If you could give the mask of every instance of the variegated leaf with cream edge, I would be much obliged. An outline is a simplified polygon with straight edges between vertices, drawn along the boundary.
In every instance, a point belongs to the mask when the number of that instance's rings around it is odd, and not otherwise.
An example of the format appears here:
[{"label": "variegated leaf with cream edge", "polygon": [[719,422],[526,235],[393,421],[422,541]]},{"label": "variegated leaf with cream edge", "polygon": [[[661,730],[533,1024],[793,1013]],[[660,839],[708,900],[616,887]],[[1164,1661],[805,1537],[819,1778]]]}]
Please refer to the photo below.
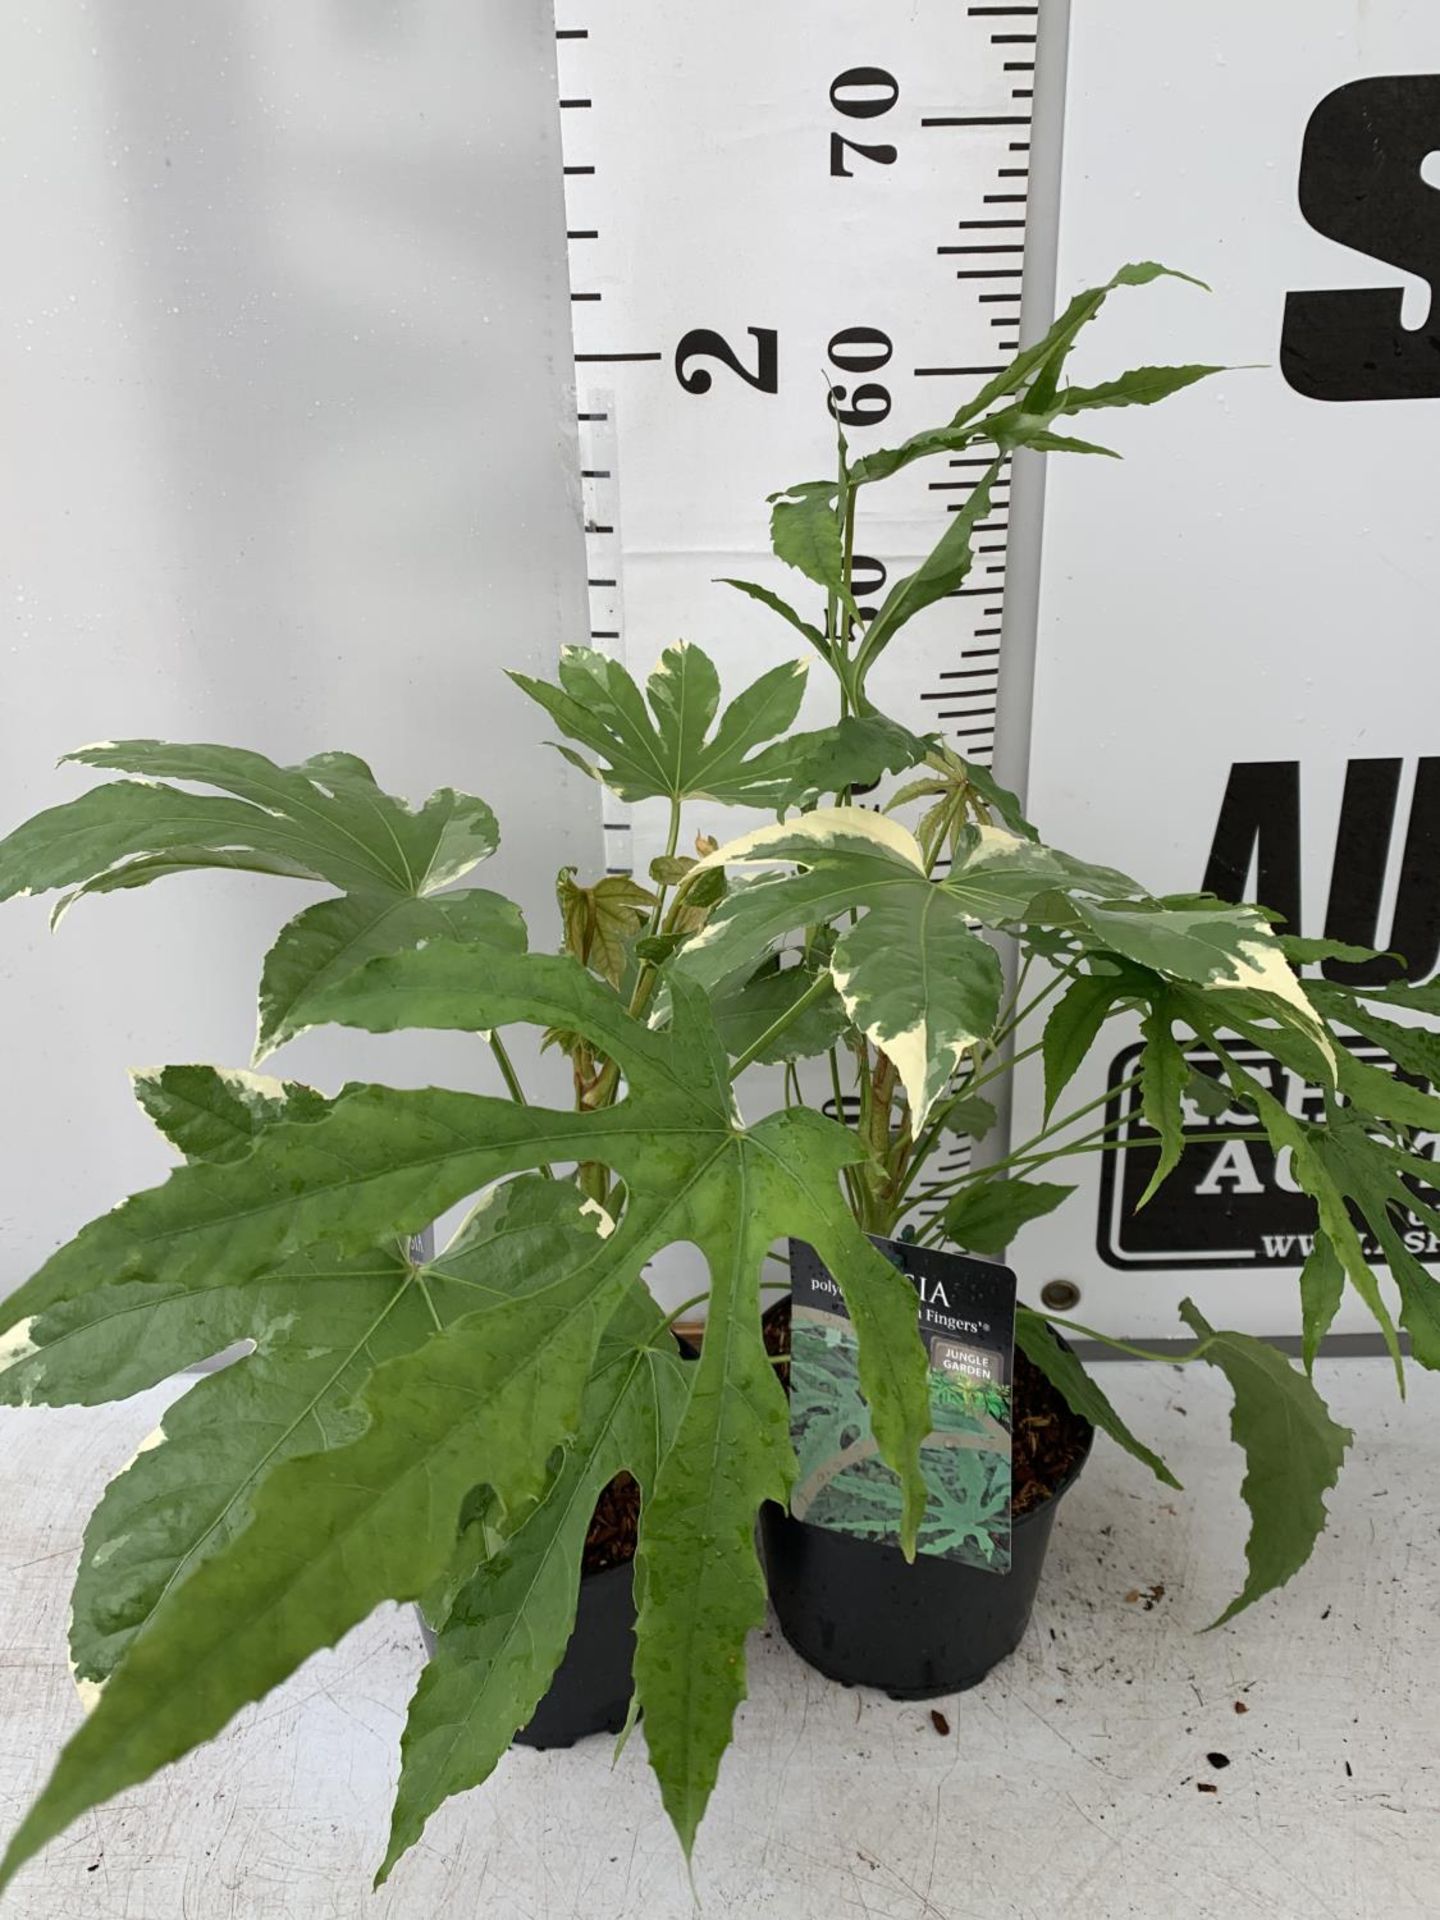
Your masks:
[{"label": "variegated leaf with cream edge", "polygon": [[[250,751],[213,744],[171,745],[150,739],[83,747],[66,759],[90,767],[134,774],[39,814],[0,842],[0,899],[68,887],[51,917],[55,922],[81,897],[144,885],[169,875],[212,868],[256,871],[333,885],[341,893],[304,910],[283,928],[265,960],[261,985],[257,1059],[298,1033],[291,1009],[306,992],[381,954],[429,937],[449,934],[522,951],[527,941],[519,909],[497,894],[479,889],[442,893],[497,848],[499,833],[491,808],[477,797],[440,789],[418,811],[380,789],[366,763],[349,753],[327,752],[287,767]],[[219,789],[219,794],[190,791],[195,785]]]}]

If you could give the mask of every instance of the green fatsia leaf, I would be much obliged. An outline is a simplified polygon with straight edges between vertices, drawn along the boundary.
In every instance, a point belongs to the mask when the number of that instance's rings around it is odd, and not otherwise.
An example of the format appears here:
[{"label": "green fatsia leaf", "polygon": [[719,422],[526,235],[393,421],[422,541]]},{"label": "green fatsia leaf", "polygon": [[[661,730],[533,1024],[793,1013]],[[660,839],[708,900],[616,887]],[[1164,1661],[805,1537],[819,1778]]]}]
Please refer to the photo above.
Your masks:
[{"label": "green fatsia leaf", "polygon": [[113,1480],[89,1522],[72,1601],[70,1639],[72,1663],[78,1682],[103,1683],[164,1596],[202,1559],[224,1546],[249,1520],[248,1494],[281,1459],[352,1440],[363,1423],[353,1402],[378,1362],[421,1345],[435,1326],[399,1252],[338,1260],[327,1270],[320,1259],[296,1260],[285,1274],[249,1289],[250,1300],[235,1299],[235,1326],[252,1328],[255,1353],[201,1379],[173,1405],[130,1464]]},{"label": "green fatsia leaf", "polygon": [[[294,767],[282,767],[257,754],[223,746],[131,741],[86,748],[67,757],[88,766],[132,772],[141,780],[116,782],[35,816],[0,843],[0,898],[74,885],[78,894],[134,884],[198,866],[242,867],[328,881],[340,888],[418,895],[439,890],[493,851],[499,839],[493,814],[483,801],[442,789],[417,812],[381,790],[364,762],[343,753],[320,754]],[[193,793],[169,780],[219,788],[225,797]]]},{"label": "green fatsia leaf", "polygon": [[1214,1330],[1188,1299],[1179,1308],[1183,1319],[1201,1338],[1200,1358],[1224,1372],[1235,1396],[1230,1429],[1247,1462],[1242,1491],[1252,1522],[1246,1550],[1249,1573],[1242,1590],[1212,1625],[1221,1625],[1260,1597],[1287,1582],[1307,1561],[1326,1520],[1324,1494],[1334,1486],[1353,1433],[1333,1421],[1310,1380],[1269,1344],[1241,1333]]},{"label": "green fatsia leaf", "polygon": [[1321,1011],[1380,1045],[1401,1070],[1421,1077],[1436,1087],[1440,1087],[1440,1036],[1433,1027],[1402,1024],[1385,1018],[1363,1003],[1355,993],[1318,981],[1307,984],[1307,992]]},{"label": "green fatsia leaf", "polygon": [[895,1065],[908,1098],[912,1127],[919,1132],[967,1051],[992,1034],[998,1018],[1003,980],[998,954],[970,929],[965,911],[940,888],[918,875],[910,887],[888,891],[838,940],[831,965],[836,986],[848,1016]]},{"label": "green fatsia leaf", "polygon": [[510,677],[549,713],[566,734],[599,757],[599,765],[578,757],[576,763],[628,802],[659,796],[675,799],[705,797],[722,804],[765,804],[776,773],[768,760],[757,774],[748,761],[757,748],[788,729],[800,706],[806,670],[804,661],[788,662],[765,673],[724,710],[712,737],[707,737],[718,706],[719,686],[713,665],[699,649],[682,642],[666,650],[643,695],[622,665],[589,648],[566,648],[561,655],[559,688],[514,672]]},{"label": "green fatsia leaf", "polygon": [[1306,1128],[1304,1145],[1295,1148],[1293,1166],[1300,1185],[1317,1197],[1322,1225],[1336,1247],[1350,1277],[1374,1313],[1378,1290],[1345,1202],[1356,1208],[1379,1246],[1401,1297],[1400,1323],[1411,1336],[1414,1358],[1430,1370],[1440,1369],[1440,1282],[1422,1265],[1408,1243],[1404,1216],[1411,1215],[1431,1231],[1440,1230],[1440,1212],[1421,1199],[1405,1176],[1428,1183],[1434,1181],[1434,1164],[1387,1146],[1371,1136],[1360,1119],[1347,1110],[1332,1113],[1325,1128]]},{"label": "green fatsia leaf", "polygon": [[321,1117],[329,1108],[326,1097],[299,1082],[284,1082],[250,1072],[221,1070],[208,1065],[173,1065],[132,1073],[134,1096],[158,1129],[188,1160],[222,1162],[244,1157],[261,1133],[279,1121]]},{"label": "green fatsia leaf", "polygon": [[372,958],[432,938],[454,938],[514,952],[525,951],[527,935],[519,908],[501,895],[482,889],[468,889],[420,898],[373,891],[353,892],[306,909],[283,928],[265,960],[260,987],[256,1060],[263,1059],[305,1029],[292,1017],[298,1002]]},{"label": "green fatsia leaf", "polygon": [[1074,1186],[1015,1178],[981,1178],[964,1186],[949,1202],[942,1217],[945,1233],[961,1250],[988,1255],[1001,1255],[1022,1226],[1053,1211],[1075,1190]]},{"label": "green fatsia leaf", "polygon": [[1059,1392],[1073,1412],[1104,1431],[1167,1486],[1180,1490],[1180,1483],[1160,1458],[1130,1431],[1106,1395],[1072,1351],[1061,1342],[1043,1317],[1022,1306],[1017,1311],[1015,1335],[1017,1345]]},{"label": "green fatsia leaf", "polygon": [[673,1436],[688,1386],[679,1356],[650,1344],[611,1343],[607,1337],[583,1399],[577,1432],[540,1504],[458,1593],[411,1703],[402,1743],[402,1768],[388,1849],[376,1883],[417,1840],[428,1817],[447,1797],[483,1783],[543,1697],[573,1631],[584,1544],[591,1514],[604,1487],[622,1470],[630,1472],[648,1495]]},{"label": "green fatsia leaf", "polygon": [[867,789],[888,773],[900,773],[923,762],[932,748],[932,740],[917,735],[877,712],[861,716],[848,715],[831,727],[789,736],[762,756],[770,784],[763,795],[763,804],[780,812],[852,789]]},{"label": "green fatsia leaf", "polygon": [[1153,1001],[1140,1025],[1145,1042],[1140,1063],[1142,1109],[1146,1122],[1154,1129],[1161,1143],[1157,1166],[1138,1204],[1143,1207],[1177,1165],[1185,1147],[1183,1102],[1191,1072],[1184,1050],[1174,1039],[1173,1024],[1178,1009],[1163,991]]},{"label": "green fatsia leaf", "polygon": [[561,655],[559,688],[515,673],[511,677],[552,716],[568,736],[597,756],[594,762],[561,748],[578,766],[629,802],[654,797],[707,798],[724,805],[745,805],[777,811],[809,803],[821,794],[871,784],[887,771],[901,770],[924,758],[931,744],[881,715],[851,716],[827,728],[787,735],[803,694],[806,665],[800,660],[770,669],[725,708],[711,734],[719,690],[713,668],[699,649],[683,644],[667,649],[643,696],[622,665],[590,649],[570,648]]},{"label": "green fatsia leaf", "polygon": [[358,1395],[378,1364],[417,1348],[437,1330],[479,1306],[522,1295],[594,1251],[598,1222],[570,1185],[526,1175],[494,1190],[446,1250],[432,1264],[415,1269],[396,1248],[340,1260],[308,1255],[257,1283],[232,1289],[236,1330],[255,1342],[254,1353],[203,1379],[168,1409],[161,1426],[107,1491],[88,1524],[72,1607],[71,1656],[79,1679],[103,1682],[163,1598],[196,1566],[230,1541],[249,1519],[249,1497],[266,1475],[288,1457],[346,1445],[364,1428]]},{"label": "green fatsia leaf", "polygon": [[[579,1268],[522,1296],[466,1314],[415,1351],[381,1363],[362,1392],[364,1432],[332,1450],[293,1456],[272,1470],[250,1498],[250,1523],[163,1599],[111,1675],[89,1719],[67,1745],[44,1792],[11,1842],[0,1875],[4,1878],[88,1808],[138,1782],[219,1731],[237,1710],[286,1678],[315,1649],[332,1644],[383,1601],[415,1599],[444,1572],[454,1547],[456,1517],[481,1463],[506,1512],[521,1515],[546,1490],[549,1451],[575,1431],[586,1377],[628,1248],[622,1227]],[[237,1179],[248,1165],[215,1170]]]},{"label": "green fatsia leaf", "polygon": [[1121,981],[1113,972],[1081,973],[1054,1004],[1043,1029],[1042,1042],[1047,1120],[1064,1090],[1080,1068],[1121,995]]},{"label": "green fatsia leaf", "polygon": [[[1080,331],[1099,313],[1110,293],[1121,287],[1141,286],[1166,276],[1204,287],[1204,283],[1150,261],[1123,266],[1108,283],[1076,294],[1043,338],[1024,349],[959,409],[947,427],[921,432],[897,448],[880,450],[855,463],[851,475],[854,485],[885,478],[919,458],[971,444],[982,444],[990,435],[991,420],[1003,423],[1024,413],[1046,419],[1058,411],[1059,378]],[[982,418],[997,402],[1025,393],[1024,402],[988,419]]]},{"label": "green fatsia leaf", "polygon": [[859,664],[862,669],[879,655],[899,631],[916,614],[961,586],[973,563],[972,543],[975,529],[989,512],[992,487],[1001,469],[998,461],[977,482],[960,512],[954,515],[933,550],[915,572],[896,581],[866,632],[859,654]]},{"label": "green fatsia leaf", "polygon": [[[371,963],[308,1001],[306,1014],[382,1031],[413,1024],[477,1031],[519,1020],[579,1030],[621,1064],[628,1093],[614,1109],[576,1115],[435,1089],[344,1088],[320,1119],[269,1126],[241,1161],[187,1167],[80,1233],[17,1295],[10,1312],[27,1323],[116,1283],[197,1295],[274,1270],[292,1249],[328,1244],[343,1252],[417,1229],[464,1195],[522,1166],[601,1159],[626,1183],[621,1225],[581,1261],[518,1298],[488,1298],[409,1353],[383,1362],[361,1393],[366,1429],[346,1446],[284,1460],[252,1494],[250,1524],[163,1601],[127,1653],[12,1848],[7,1872],[85,1809],[192,1747],[382,1601],[423,1595],[452,1565],[460,1507],[482,1472],[514,1529],[546,1488],[551,1450],[573,1435],[601,1327],[654,1252],[676,1238],[698,1244],[716,1278],[711,1373],[687,1459],[677,1443],[678,1492],[655,1486],[645,1608],[661,1677],[665,1648],[695,1633],[680,1606],[686,1560],[709,1554],[706,1620],[715,1635],[681,1702],[661,1688],[647,1704],[652,1751],[678,1754],[666,1790],[687,1821],[719,1756],[743,1670],[742,1622],[754,1604],[754,1511],[792,1469],[784,1412],[756,1424],[759,1262],[775,1238],[807,1238],[840,1281],[861,1340],[861,1378],[883,1455],[907,1488],[906,1532],[912,1547],[926,1496],[917,1461],[930,1416],[914,1292],[860,1233],[840,1196],[840,1173],[861,1151],[844,1128],[805,1110],[774,1114],[748,1129],[734,1115],[723,1052],[699,993],[672,983],[673,1027],[654,1031],[628,1016],[615,994],[569,959],[490,952],[482,969],[466,946],[437,942]],[[709,1506],[699,1507],[683,1489],[711,1441],[733,1433],[736,1446]]]},{"label": "green fatsia leaf", "polygon": [[[724,991],[713,1005],[716,1023],[728,1054],[739,1056],[759,1040],[812,988],[816,975],[804,963],[783,967],[771,962],[747,980]],[[823,1055],[846,1029],[847,1016],[838,996],[832,992],[823,995],[783,1029],[772,1044],[754,1056],[762,1065]]]},{"label": "green fatsia leaf", "polygon": [[[1399,1170],[1382,1153],[1380,1166],[1367,1168],[1368,1177],[1337,1180],[1321,1149],[1330,1137],[1330,1127],[1347,1125],[1344,1114],[1333,1115],[1326,1129],[1312,1127],[1288,1111],[1257,1079],[1226,1056],[1213,1028],[1206,1033],[1226,1065],[1227,1076],[1241,1099],[1256,1112],[1277,1154],[1288,1154],[1297,1183],[1316,1203],[1319,1230],[1334,1248],[1348,1277],[1381,1330],[1395,1369],[1398,1388],[1404,1393],[1403,1361],[1394,1323],[1370,1264],[1348,1204],[1347,1185],[1361,1187],[1388,1227],[1388,1203],[1393,1196],[1412,1201],[1399,1179]],[[1426,1364],[1440,1363],[1440,1340],[1423,1344],[1436,1357]],[[1431,1297],[1430,1289],[1440,1294],[1433,1281],[1417,1297],[1417,1308]],[[1199,1030],[1205,1032],[1202,1013],[1198,1018]]]},{"label": "green fatsia leaf", "polygon": [[1321,1344],[1341,1304],[1345,1277],[1344,1268],[1331,1242],[1322,1229],[1315,1233],[1313,1246],[1305,1262],[1300,1278],[1303,1336],[1303,1361],[1307,1375],[1313,1373],[1313,1365]]},{"label": "green fatsia leaf", "polygon": [[845,597],[845,573],[842,535],[837,508],[838,485],[834,480],[798,483],[772,496],[771,537],[775,555],[832,594]]},{"label": "green fatsia leaf", "polygon": [[1094,387],[1070,387],[1060,390],[1056,412],[1059,416],[1097,409],[1151,405],[1226,369],[1213,365],[1181,365],[1177,366],[1139,366]]}]

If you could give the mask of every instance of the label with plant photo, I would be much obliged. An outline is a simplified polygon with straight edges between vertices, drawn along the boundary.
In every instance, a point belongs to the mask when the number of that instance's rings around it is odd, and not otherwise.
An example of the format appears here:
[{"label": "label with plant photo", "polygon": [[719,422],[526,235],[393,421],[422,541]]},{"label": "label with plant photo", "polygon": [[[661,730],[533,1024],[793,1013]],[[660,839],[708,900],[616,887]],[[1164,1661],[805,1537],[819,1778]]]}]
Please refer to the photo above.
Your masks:
[{"label": "label with plant photo", "polygon": [[[877,1237],[875,1246],[913,1282],[920,1300],[919,1328],[928,1353],[932,1430],[920,1453],[929,1498],[918,1536],[918,1550],[1002,1574],[1009,1570],[1011,1546],[1011,1428],[1016,1278],[1006,1267]],[[790,1242],[792,1297],[790,1424],[800,1468],[790,1506],[797,1519],[888,1546],[899,1544],[902,1488],[880,1457],[858,1376],[858,1342],[838,1286],[810,1246]]]}]

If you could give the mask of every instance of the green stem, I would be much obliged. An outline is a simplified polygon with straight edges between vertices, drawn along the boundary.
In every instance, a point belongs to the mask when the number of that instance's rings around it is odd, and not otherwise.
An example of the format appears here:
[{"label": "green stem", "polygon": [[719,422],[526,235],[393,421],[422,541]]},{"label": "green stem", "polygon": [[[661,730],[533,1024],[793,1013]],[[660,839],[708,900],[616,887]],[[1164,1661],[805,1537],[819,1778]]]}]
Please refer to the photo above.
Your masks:
[{"label": "green stem", "polygon": [[[513,1102],[523,1108],[529,1104],[513,1062],[497,1030],[489,1034],[489,1046]],[[548,1165],[543,1165],[538,1169],[545,1178],[554,1179],[553,1169]]]},{"label": "green stem", "polygon": [[[664,858],[671,859],[675,856],[681,821],[681,801],[671,796],[667,841]],[[668,888],[667,883],[661,882],[657,884],[656,898],[647,927],[647,934],[653,937],[661,928],[665,901]]]},{"label": "green stem", "polygon": [[1114,1337],[1076,1322],[1046,1313],[1036,1316],[1044,1319],[1050,1326],[1063,1328],[1067,1332],[1103,1343],[1117,1351],[1142,1360],[1179,1365],[1188,1364],[1202,1357],[1212,1343],[1209,1339],[1202,1339],[1191,1351],[1181,1354],[1150,1350]]}]

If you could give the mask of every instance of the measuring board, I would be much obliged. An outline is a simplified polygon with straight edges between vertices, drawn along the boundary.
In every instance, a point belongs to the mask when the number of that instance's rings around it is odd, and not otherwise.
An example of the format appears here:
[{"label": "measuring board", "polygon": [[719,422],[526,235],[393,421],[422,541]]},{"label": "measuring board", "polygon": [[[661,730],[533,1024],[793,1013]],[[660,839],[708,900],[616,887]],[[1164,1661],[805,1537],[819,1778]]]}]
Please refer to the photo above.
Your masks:
[{"label": "measuring board", "polygon": [[[945,419],[1018,345],[1039,8],[924,0],[903,11],[852,0],[815,12],[744,1],[723,9],[678,8],[661,0],[558,0],[557,40],[592,639],[644,678],[667,643],[686,637],[714,656],[728,696],[796,648],[784,622],[715,581],[725,575],[753,578],[813,613],[813,588],[769,553],[767,494],[834,469],[834,432],[826,394],[857,454]],[[874,674],[878,703],[918,731],[940,731],[962,752],[987,761],[994,741],[1010,515],[1009,469],[981,531],[972,582],[916,620]],[[920,463],[862,500],[856,562],[863,607],[934,545],[940,510],[959,511],[985,462]],[[624,808],[606,797],[607,865],[642,875],[664,842],[664,803]],[[741,809],[690,808],[684,826],[728,837],[754,822]],[[835,694],[817,660],[802,724],[835,718]]]}]

